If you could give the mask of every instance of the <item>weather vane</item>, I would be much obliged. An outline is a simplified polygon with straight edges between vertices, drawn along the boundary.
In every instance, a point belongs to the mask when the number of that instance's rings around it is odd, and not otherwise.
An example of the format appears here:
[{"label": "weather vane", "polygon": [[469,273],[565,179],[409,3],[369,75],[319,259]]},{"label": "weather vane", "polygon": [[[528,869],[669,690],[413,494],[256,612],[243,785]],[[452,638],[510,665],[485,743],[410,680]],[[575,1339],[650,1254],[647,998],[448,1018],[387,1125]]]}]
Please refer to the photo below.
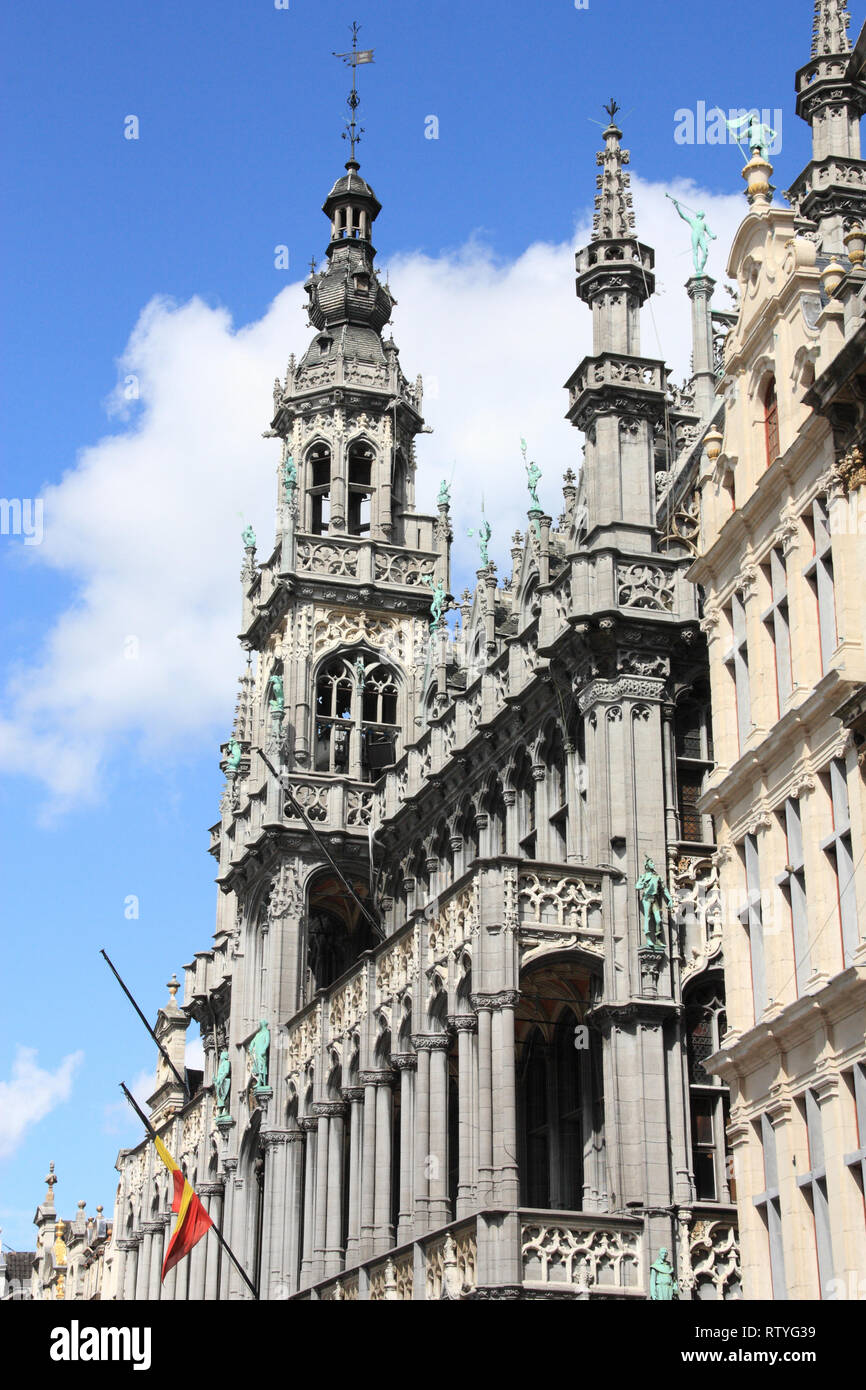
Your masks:
[{"label": "weather vane", "polygon": [[603,107],[603,108],[610,118],[611,123],[613,123],[616,113],[621,109],[612,97],[609,103]]},{"label": "weather vane", "polygon": [[352,68],[352,89],[347,101],[351,114],[345,119],[346,129],[342,134],[342,138],[350,140],[351,160],[355,162],[355,147],[361,140],[365,128],[357,126],[356,113],[360,100],[357,90],[356,68],[361,64],[372,63],[374,59],[374,50],[358,50],[357,40],[360,27],[357,22],[353,22],[352,27],[353,46],[351,51],[344,53],[333,53],[333,56],[339,57]]}]

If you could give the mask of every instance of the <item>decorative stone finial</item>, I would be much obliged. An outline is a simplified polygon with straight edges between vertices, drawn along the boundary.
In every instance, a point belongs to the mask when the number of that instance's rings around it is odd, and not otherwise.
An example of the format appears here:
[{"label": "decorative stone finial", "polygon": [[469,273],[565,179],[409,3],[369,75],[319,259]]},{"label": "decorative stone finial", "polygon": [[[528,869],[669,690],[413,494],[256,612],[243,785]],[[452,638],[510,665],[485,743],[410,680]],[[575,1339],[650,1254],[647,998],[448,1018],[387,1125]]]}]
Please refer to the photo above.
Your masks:
[{"label": "decorative stone finial", "polygon": [[815,0],[815,11],[813,21],[812,58],[849,53],[851,46],[847,31],[850,23],[847,0]]},{"label": "decorative stone finial", "polygon": [[48,1189],[45,1200],[45,1204],[53,1205],[53,1187],[59,1180],[55,1174],[55,1165],[53,1161],[49,1163],[49,1172],[44,1180]]},{"label": "decorative stone finial", "polygon": [[173,974],[172,979],[167,983],[166,987],[169,991],[170,999],[169,997],[168,1006],[177,1008],[175,997],[180,987],[180,984],[176,977],[176,974]]},{"label": "decorative stone finial", "polygon": [[631,239],[635,234],[635,222],[629,176],[625,170],[630,158],[629,151],[621,148],[619,141],[623,133],[613,120],[619,109],[617,103],[612,100],[604,109],[609,118],[609,125],[604,129],[605,149],[596,155],[596,161],[603,171],[596,180],[599,191],[596,195],[592,237],[593,241]]}]

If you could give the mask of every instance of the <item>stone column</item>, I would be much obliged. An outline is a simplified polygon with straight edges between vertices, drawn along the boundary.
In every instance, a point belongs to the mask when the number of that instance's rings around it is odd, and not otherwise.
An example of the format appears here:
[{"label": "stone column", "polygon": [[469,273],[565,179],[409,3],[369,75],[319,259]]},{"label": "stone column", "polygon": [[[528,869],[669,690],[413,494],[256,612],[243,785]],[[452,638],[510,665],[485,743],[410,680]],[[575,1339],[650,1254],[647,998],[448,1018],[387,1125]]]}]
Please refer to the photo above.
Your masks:
[{"label": "stone column", "polygon": [[343,1269],[344,1253],[342,1242],[343,1220],[343,1152],[345,1121],[348,1107],[345,1102],[329,1101],[316,1106],[317,1113],[328,1120],[328,1142],[326,1186],[325,1233],[323,1271],[325,1277],[338,1273]]},{"label": "stone column", "polygon": [[422,1046],[424,1039],[419,1036],[413,1036],[411,1041],[417,1055],[417,1069],[415,1087],[414,1126],[414,1234],[416,1238],[423,1232],[427,1230],[429,1133],[429,1109],[430,1053]]},{"label": "stone column", "polygon": [[328,1167],[330,1118],[326,1108],[314,1103],[313,1111],[317,1119],[315,1194],[313,1215],[313,1260],[311,1272],[311,1282],[315,1283],[321,1280],[324,1274],[328,1183]]},{"label": "stone column", "polygon": [[349,1107],[349,1174],[348,1197],[348,1222],[345,1267],[350,1268],[360,1258],[361,1224],[361,1181],[362,1159],[362,1134],[364,1110],[364,1089],[360,1086],[342,1088],[342,1094]]},{"label": "stone column", "polygon": [[361,1162],[361,1214],[360,1253],[363,1260],[373,1255],[373,1243],[375,1216],[375,1165],[376,1143],[376,1072],[361,1072],[360,1080],[364,1088],[362,1155]]},{"label": "stone column", "polygon": [[303,1219],[303,1131],[299,1128],[287,1131],[288,1161],[287,1186],[284,1214],[285,1221],[282,1238],[282,1245],[285,1252],[284,1265],[286,1292],[280,1296],[285,1297],[297,1291],[299,1283],[300,1242]]},{"label": "stone column", "polygon": [[478,1025],[474,1013],[449,1017],[449,1026],[457,1033],[458,1053],[458,1181],[455,1220],[474,1210],[474,1183],[473,1138],[474,1128],[472,1070],[473,1072],[472,1037]]},{"label": "stone column", "polygon": [[148,1285],[147,1298],[151,1301],[159,1301],[161,1296],[161,1278],[163,1242],[163,1224],[161,1219],[146,1223],[145,1230],[149,1236],[147,1260],[148,1264]]},{"label": "stone column", "polygon": [[266,1150],[265,1178],[262,1230],[262,1253],[260,1265],[260,1298],[270,1300],[280,1296],[280,1290],[286,1281],[284,1265],[285,1255],[284,1237],[288,1179],[288,1146],[289,1130],[269,1130],[262,1135],[262,1142]]},{"label": "stone column", "polygon": [[415,1155],[414,1136],[414,1072],[417,1066],[417,1056],[413,1053],[391,1054],[390,1062],[400,1073],[400,1158],[398,1222],[395,1242],[402,1245],[412,1239],[414,1234],[413,1205]]},{"label": "stone column", "polygon": [[[216,1301],[218,1297],[220,1256],[221,1249],[216,1236],[208,1231],[202,1242],[205,1246],[205,1278],[204,1297],[205,1301]],[[222,1230],[222,1208],[223,1186],[221,1182],[215,1181],[199,1186],[199,1195],[203,1197],[209,1215],[217,1228]]]},{"label": "stone column", "polygon": [[[175,1266],[168,1272],[162,1285],[162,1301],[175,1301],[177,1296],[177,1267]],[[163,1229],[161,1242],[163,1262],[167,1252],[175,1222],[174,1213],[168,1212],[162,1214],[161,1221]]]},{"label": "stone column", "polygon": [[702,423],[708,422],[716,404],[715,387],[716,381],[713,363],[711,304],[715,282],[708,275],[692,275],[685,284],[692,306],[693,379],[696,407]]},{"label": "stone column", "polygon": [[[122,1238],[115,1242],[121,1257],[117,1278],[117,1299],[123,1301],[132,1296],[128,1291],[128,1286],[130,1282],[130,1274],[133,1267],[135,1258],[134,1254],[135,1246],[132,1238]],[[131,1285],[134,1291],[134,1279]]]},{"label": "stone column", "polygon": [[[224,1184],[223,1210],[224,1214],[223,1229],[229,1244],[233,1246],[235,1199],[235,1177],[238,1160],[234,1157],[223,1160]],[[222,1263],[219,1293],[220,1300],[229,1300],[232,1296],[232,1287],[238,1276],[231,1262],[226,1259]]]},{"label": "stone column", "polygon": [[427,1035],[422,1041],[422,1048],[430,1053],[429,1102],[429,1147],[430,1153],[427,1222],[428,1230],[449,1223],[451,1215],[448,1193],[448,1053],[451,1038],[446,1034]]},{"label": "stone column", "polygon": [[518,991],[504,991],[491,998],[494,1009],[492,1033],[493,1073],[493,1092],[496,1097],[496,1113],[493,1127],[494,1145],[493,1163],[495,1172],[495,1198],[503,1207],[517,1207],[519,1203],[519,1173],[517,1157],[517,1114],[514,1037],[514,1011],[520,996]]},{"label": "stone column", "polygon": [[488,1205],[492,1199],[493,1164],[492,1053],[491,1003],[488,995],[472,995],[471,1002],[477,1013],[477,1065],[478,1087],[477,1120],[478,1172],[478,1205]]},{"label": "stone column", "polygon": [[390,1072],[381,1072],[377,1074],[376,1095],[375,1174],[374,1201],[374,1254],[382,1253],[392,1248],[394,1239],[391,1217],[392,1137],[392,1088],[394,1077]]},{"label": "stone column", "polygon": [[214,1239],[205,1235],[196,1245],[188,1257],[189,1265],[189,1289],[188,1296],[190,1300],[201,1301],[204,1297],[206,1260],[207,1250],[206,1241]]},{"label": "stone column", "polygon": [[137,1245],[137,1263],[135,1289],[134,1298],[138,1301],[144,1301],[148,1296],[148,1292],[151,1248],[153,1239],[151,1230],[145,1231],[143,1224],[141,1231],[136,1235]]},{"label": "stone column", "polygon": [[302,1289],[312,1281],[314,1238],[315,1184],[316,1179],[317,1119],[312,1116],[305,1116],[298,1119],[299,1128],[305,1134],[304,1151],[303,1211],[303,1241],[300,1283]]}]

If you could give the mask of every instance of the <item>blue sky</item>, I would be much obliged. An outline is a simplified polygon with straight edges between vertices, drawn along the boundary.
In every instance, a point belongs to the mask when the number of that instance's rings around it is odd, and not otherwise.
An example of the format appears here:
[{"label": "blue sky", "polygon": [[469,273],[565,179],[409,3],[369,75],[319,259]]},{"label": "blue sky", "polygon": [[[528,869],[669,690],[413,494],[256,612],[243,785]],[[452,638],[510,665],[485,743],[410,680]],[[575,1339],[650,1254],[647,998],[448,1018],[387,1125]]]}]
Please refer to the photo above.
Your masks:
[{"label": "blue sky", "polygon": [[[558,471],[579,460],[579,440],[564,422],[562,384],[589,346],[587,314],[574,299],[570,255],[591,211],[603,102],[616,96],[632,158],[639,232],[659,249],[658,341],[645,314],[644,351],[688,368],[685,230],[667,215],[663,187],[699,194],[720,234],[708,269],[722,281],[725,243],[744,211],[737,148],[675,143],[675,111],[703,102],[784,111],[775,182],[784,190],[808,158],[807,131],[793,114],[793,71],[809,59],[810,0],[764,0],[758,33],[749,8],[593,0],[581,11],[570,1],[397,4],[327,0],[215,0],[205,5],[46,2],[3,14],[2,421],[4,497],[45,498],[45,541],[38,547],[1,535],[3,699],[4,984],[0,1020],[0,1217],[5,1245],[29,1249],[48,1160],[56,1161],[62,1212],[113,1204],[116,1148],[139,1137],[116,1087],[153,1068],[153,1050],[97,953],[103,944],[151,1014],[166,1000],[165,981],[211,939],[215,893],[205,830],[218,817],[218,745],[230,729],[236,685],[241,515],[270,540],[273,449],[265,440],[273,376],[309,341],[297,283],[327,243],[321,203],[348,153],[340,135],[349,75],[330,53],[347,47],[353,17],[377,62],[362,70],[362,167],[384,205],[374,238],[398,301],[393,327],[408,377],[424,372],[434,435],[426,441],[420,481],[432,496],[438,476],[454,473],[467,528],[477,519],[476,474],[502,494],[494,554],[507,574],[508,504],[520,524],[520,468],[502,485],[501,451],[526,431],[553,488]],[[454,551],[460,587],[475,563],[462,527]],[[129,635],[141,636],[141,658],[123,663],[120,647]],[[143,388],[131,405],[117,389],[132,372]],[[289,246],[289,271],[274,268],[274,247]],[[139,117],[139,140],[123,139],[126,116]],[[428,116],[438,117],[439,139],[424,139]],[[123,915],[130,894],[139,900],[138,918]],[[852,38],[865,17],[854,7]]]}]

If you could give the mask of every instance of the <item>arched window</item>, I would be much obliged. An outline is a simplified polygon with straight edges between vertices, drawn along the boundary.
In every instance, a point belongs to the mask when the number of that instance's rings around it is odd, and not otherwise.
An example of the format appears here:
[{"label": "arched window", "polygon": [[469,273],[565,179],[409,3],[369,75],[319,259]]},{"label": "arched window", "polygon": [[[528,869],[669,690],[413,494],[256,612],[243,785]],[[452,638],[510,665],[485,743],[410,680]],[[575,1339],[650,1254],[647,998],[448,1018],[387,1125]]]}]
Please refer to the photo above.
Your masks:
[{"label": "arched window", "polygon": [[518,827],[518,841],[521,852],[526,858],[532,859],[536,858],[536,783],[533,775],[531,762],[525,750],[521,750],[514,772],[512,782],[517,795],[515,808]]},{"label": "arched window", "polygon": [[768,467],[779,456],[780,450],[778,407],[775,377],[771,377],[765,387],[763,396],[765,435]]},{"label": "arched window", "polygon": [[602,1105],[599,1035],[579,1025],[575,1012],[568,1006],[560,1011],[546,1038],[539,1027],[532,1029],[523,1045],[520,1072],[520,1092],[522,1143],[521,1168],[521,1203],[526,1206],[551,1209],[581,1210],[584,1205],[585,1163],[601,1145]]},{"label": "arched window", "polygon": [[313,445],[307,455],[308,476],[310,480],[308,491],[310,502],[310,531],[314,534],[324,535],[328,533],[330,514],[331,461],[331,451],[325,443],[320,442]]},{"label": "arched window", "polygon": [[717,1051],[726,1028],[724,987],[721,980],[710,980],[696,986],[684,996],[692,1139],[692,1160],[697,1201],[733,1202],[735,1198],[733,1179],[730,1175],[729,1152],[725,1133],[729,1110],[729,1089],[719,1078],[707,1072],[703,1064],[710,1055]]},{"label": "arched window", "polygon": [[712,768],[714,759],[709,694],[708,688],[696,690],[693,695],[680,701],[676,708],[675,723],[676,772],[680,839],[693,842],[706,842],[712,837],[711,822],[699,813],[697,806],[707,775]]},{"label": "arched window", "polygon": [[507,853],[506,812],[506,806],[500,782],[497,780],[492,783],[484,799],[484,809],[488,817],[488,853],[492,855],[503,854]]},{"label": "arched window", "polygon": [[334,657],[321,668],[316,680],[315,703],[315,771],[343,774],[358,780],[376,780],[384,768],[394,763],[399,732],[398,709],[399,689],[395,672],[369,652],[358,651],[353,664],[347,656]]},{"label": "arched window", "polygon": [[[371,924],[358,905],[347,893],[344,883],[330,870],[324,870],[314,878],[309,890],[307,924],[307,940],[308,998],[317,990],[326,988],[353,966],[361,953],[372,948],[378,939]],[[369,888],[365,881],[351,879],[355,894],[363,901],[367,899]]]},{"label": "arched window", "polygon": [[370,531],[372,489],[372,468],[375,457],[374,449],[365,441],[357,441],[351,445],[349,452],[348,479],[348,509],[347,530],[350,535],[368,535]]}]

